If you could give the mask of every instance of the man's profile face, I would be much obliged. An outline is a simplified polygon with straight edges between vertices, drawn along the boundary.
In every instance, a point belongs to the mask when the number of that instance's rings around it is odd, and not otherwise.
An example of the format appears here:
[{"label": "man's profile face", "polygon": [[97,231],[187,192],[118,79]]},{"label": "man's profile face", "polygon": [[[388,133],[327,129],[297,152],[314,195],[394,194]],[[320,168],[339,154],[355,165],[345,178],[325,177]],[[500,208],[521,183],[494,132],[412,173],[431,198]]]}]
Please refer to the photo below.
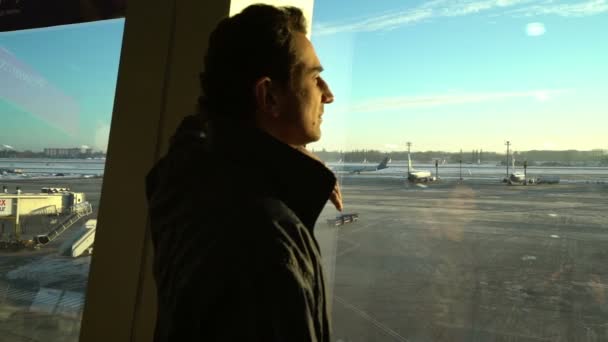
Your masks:
[{"label": "man's profile face", "polygon": [[324,112],[324,104],[333,102],[333,96],[328,85],[321,77],[322,68],[319,60],[311,43],[303,33],[293,33],[292,48],[296,57],[296,67],[292,75],[291,86],[283,92],[280,98],[280,105],[283,118],[283,127],[288,138],[287,143],[291,145],[304,145],[319,140],[321,136],[321,125]]}]

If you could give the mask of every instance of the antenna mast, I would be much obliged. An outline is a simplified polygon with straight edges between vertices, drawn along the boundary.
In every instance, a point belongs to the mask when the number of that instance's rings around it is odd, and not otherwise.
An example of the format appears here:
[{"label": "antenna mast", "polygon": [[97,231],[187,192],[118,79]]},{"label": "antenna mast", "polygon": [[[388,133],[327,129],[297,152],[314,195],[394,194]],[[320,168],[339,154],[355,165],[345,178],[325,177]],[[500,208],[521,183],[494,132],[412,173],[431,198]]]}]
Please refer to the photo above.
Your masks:
[{"label": "antenna mast", "polygon": [[[408,148],[408,159],[411,159],[410,152],[411,147],[412,143],[408,141],[406,144]],[[409,176],[410,170],[409,164],[410,164],[408,161],[408,174]]]},{"label": "antenna mast", "polygon": [[509,148],[511,144],[510,141],[506,141],[505,145],[507,146],[506,166],[506,177],[509,178]]}]

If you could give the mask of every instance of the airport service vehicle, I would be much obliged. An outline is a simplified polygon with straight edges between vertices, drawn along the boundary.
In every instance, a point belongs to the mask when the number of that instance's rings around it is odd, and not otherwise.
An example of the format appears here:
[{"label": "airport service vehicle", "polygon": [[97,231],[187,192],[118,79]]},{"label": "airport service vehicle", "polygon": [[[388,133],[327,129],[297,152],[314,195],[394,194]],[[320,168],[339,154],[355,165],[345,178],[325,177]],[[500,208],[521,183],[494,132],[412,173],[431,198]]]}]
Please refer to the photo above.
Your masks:
[{"label": "airport service vehicle", "polygon": [[349,213],[345,214],[338,215],[335,219],[328,219],[327,222],[329,225],[340,226],[345,225],[343,224],[353,223],[357,221],[359,216],[358,213]]},{"label": "airport service vehicle", "polygon": [[427,170],[416,170],[413,168],[411,158],[409,152],[408,154],[408,173],[407,177],[410,182],[432,182],[437,180],[437,179],[434,175],[433,177],[431,172]]},{"label": "airport service vehicle", "polygon": [[23,169],[13,168],[0,168],[0,174],[23,174]]},{"label": "airport service vehicle", "polygon": [[332,171],[339,171],[348,172],[352,174],[356,173],[359,174],[362,172],[371,172],[388,168],[388,163],[390,163],[390,159],[387,155],[378,165],[374,166],[368,166],[338,165],[331,167]]},{"label": "airport service vehicle", "polygon": [[541,176],[536,179],[536,183],[539,184],[558,184],[560,181],[560,177],[558,176],[548,175],[550,176]]}]

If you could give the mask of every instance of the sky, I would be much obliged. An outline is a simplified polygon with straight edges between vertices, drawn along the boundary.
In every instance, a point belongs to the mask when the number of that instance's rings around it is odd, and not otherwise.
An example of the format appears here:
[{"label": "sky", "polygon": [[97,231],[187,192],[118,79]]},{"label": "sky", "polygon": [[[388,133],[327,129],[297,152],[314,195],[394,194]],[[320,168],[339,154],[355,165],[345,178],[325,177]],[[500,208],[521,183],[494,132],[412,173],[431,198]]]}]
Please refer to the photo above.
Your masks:
[{"label": "sky", "polygon": [[[605,132],[608,122],[608,45],[604,36],[608,30],[608,0],[586,0],[480,0],[382,1],[350,0],[346,6],[344,1],[315,1],[311,39],[325,70],[323,75],[335,94],[335,101],[325,109],[321,140],[308,146],[314,149],[340,150],[373,149],[386,151],[405,150],[407,141],[412,142],[412,150],[478,150],[504,152],[507,139],[515,150],[607,149],[608,143]],[[7,145],[20,149],[40,150],[45,147],[76,147],[84,145],[105,151],[110,127],[124,22],[123,18],[106,21],[0,34],[0,147]]]},{"label": "sky", "polygon": [[11,32],[0,33],[0,150],[5,145],[21,150],[41,151],[44,147],[80,147],[84,145],[99,151],[106,151],[110,128],[122,40],[124,18],[103,21]]},{"label": "sky", "polygon": [[501,0],[462,1],[454,0],[420,1],[377,1],[351,0],[347,6],[338,1],[316,1],[314,7],[311,40],[325,70],[322,74],[335,95],[334,103],[326,105],[320,141],[308,146],[315,149],[354,149],[405,150],[407,141],[412,142],[412,150],[478,150],[504,152],[506,140],[517,150],[608,149],[608,98],[608,40],[608,1],[547,1]]}]

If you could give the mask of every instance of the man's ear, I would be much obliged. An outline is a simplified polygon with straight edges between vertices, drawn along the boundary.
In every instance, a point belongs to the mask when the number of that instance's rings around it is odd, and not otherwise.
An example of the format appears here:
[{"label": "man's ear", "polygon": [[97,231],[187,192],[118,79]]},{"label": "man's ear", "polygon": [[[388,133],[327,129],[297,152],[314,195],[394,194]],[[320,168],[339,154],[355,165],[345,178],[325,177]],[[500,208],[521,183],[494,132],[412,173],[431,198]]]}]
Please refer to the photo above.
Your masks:
[{"label": "man's ear", "polygon": [[254,93],[255,91],[256,106],[259,111],[265,114],[269,114],[275,117],[279,117],[278,102],[278,98],[276,92],[276,88],[273,84],[272,80],[267,77],[261,77],[255,84]]}]

